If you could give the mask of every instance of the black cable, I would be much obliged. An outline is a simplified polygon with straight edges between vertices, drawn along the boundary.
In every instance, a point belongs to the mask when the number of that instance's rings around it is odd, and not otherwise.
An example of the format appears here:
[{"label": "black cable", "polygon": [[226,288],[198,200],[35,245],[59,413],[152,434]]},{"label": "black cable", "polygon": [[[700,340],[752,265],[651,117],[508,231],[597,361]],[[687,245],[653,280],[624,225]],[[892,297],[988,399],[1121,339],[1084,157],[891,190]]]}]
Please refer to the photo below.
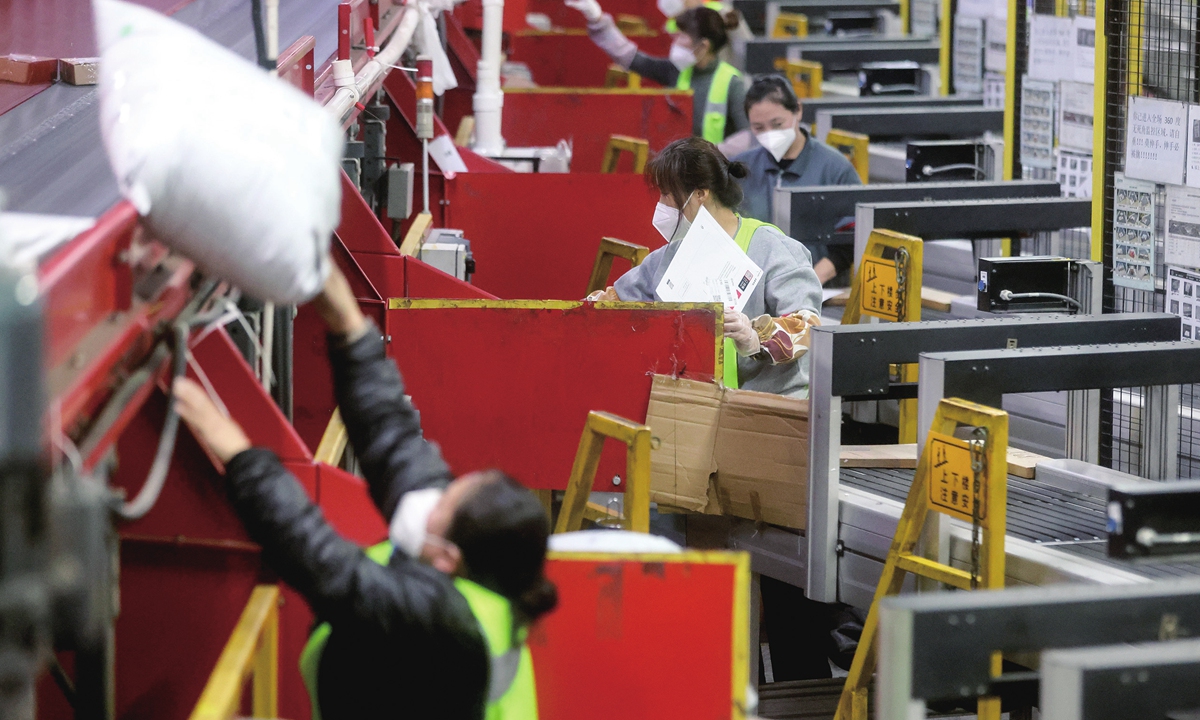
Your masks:
[{"label": "black cable", "polygon": [[277,60],[268,57],[265,29],[263,17],[262,0],[251,0],[252,18],[255,40],[256,52],[258,65],[269,72],[277,69]]}]

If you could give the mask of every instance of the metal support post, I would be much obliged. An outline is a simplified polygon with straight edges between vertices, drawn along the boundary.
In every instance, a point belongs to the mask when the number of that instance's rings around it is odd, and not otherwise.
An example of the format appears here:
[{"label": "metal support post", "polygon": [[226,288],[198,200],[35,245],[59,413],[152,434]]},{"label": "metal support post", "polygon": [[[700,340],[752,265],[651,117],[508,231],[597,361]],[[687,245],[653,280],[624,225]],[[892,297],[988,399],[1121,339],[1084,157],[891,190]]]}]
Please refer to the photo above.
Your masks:
[{"label": "metal support post", "polygon": [[1178,461],[1180,410],[1180,385],[1160,385],[1143,388],[1141,473],[1143,477],[1154,480],[1170,480],[1178,477]]},{"label": "metal support post", "polygon": [[838,538],[839,487],[842,406],[841,397],[832,394],[834,336],[830,333],[812,333],[810,354],[812,369],[810,377],[810,472],[807,528],[808,558],[806,593],[810,599],[828,603],[838,601],[836,545]]}]

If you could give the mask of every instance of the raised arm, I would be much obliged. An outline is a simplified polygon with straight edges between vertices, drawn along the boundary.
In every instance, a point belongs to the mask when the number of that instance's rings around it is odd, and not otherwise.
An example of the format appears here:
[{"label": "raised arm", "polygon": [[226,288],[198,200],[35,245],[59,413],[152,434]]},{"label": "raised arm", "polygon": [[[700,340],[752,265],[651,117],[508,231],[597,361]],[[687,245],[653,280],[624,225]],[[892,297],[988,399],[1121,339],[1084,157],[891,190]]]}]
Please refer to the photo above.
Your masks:
[{"label": "raised arm", "polygon": [[424,439],[417,413],[405,395],[403,382],[395,362],[386,356],[383,341],[377,328],[363,316],[345,278],[335,269],[322,293],[313,304],[330,328],[329,349],[336,397],[350,442],[357,455],[373,499],[386,519],[392,517],[402,495],[413,490],[443,486],[453,478],[437,447]]}]

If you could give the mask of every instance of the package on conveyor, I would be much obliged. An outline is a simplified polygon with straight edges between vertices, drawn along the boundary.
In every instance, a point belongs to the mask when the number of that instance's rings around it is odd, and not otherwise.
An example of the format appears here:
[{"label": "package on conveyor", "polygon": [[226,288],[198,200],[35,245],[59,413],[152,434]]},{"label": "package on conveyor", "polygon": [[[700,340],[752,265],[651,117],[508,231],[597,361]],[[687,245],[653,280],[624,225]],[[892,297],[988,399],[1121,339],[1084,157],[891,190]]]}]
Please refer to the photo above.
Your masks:
[{"label": "package on conveyor", "polygon": [[93,1],[101,56],[99,84],[101,126],[107,153],[122,193],[141,212],[154,236],[195,261],[205,271],[229,281],[260,299],[283,303],[306,301],[320,290],[328,273],[328,242],[340,215],[340,165],[344,142],[338,122],[311,98],[191,29],[156,12],[118,0]]}]

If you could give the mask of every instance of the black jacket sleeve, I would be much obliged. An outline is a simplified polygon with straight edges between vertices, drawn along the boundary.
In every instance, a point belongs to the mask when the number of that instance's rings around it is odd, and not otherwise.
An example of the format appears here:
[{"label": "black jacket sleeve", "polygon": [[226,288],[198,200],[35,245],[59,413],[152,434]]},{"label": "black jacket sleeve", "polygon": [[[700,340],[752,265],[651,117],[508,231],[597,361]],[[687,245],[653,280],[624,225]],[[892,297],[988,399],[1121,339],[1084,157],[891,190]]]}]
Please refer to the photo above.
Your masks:
[{"label": "black jacket sleeve", "polygon": [[[446,583],[439,581],[432,571],[404,558],[400,574],[369,559],[361,548],[340,536],[327,522],[320,509],[311,503],[299,484],[269,449],[253,448],[236,455],[226,466],[227,494],[251,538],[262,547],[264,562],[307,599],[318,616],[335,622],[350,620],[400,632],[430,628],[439,614],[446,612]],[[387,627],[401,621],[404,627]]]},{"label": "black jacket sleeve", "polygon": [[679,78],[680,72],[668,59],[651,56],[639,51],[630,64],[630,70],[659,84],[666,88],[674,88]]},{"label": "black jacket sleeve", "polygon": [[329,343],[335,393],[350,442],[358,458],[372,497],[385,519],[391,518],[403,494],[415,490],[446,485],[453,477],[436,446],[424,439],[417,412],[405,395],[404,385],[395,362],[386,356],[383,341],[376,326],[372,325],[364,336],[348,344],[331,337]]}]

